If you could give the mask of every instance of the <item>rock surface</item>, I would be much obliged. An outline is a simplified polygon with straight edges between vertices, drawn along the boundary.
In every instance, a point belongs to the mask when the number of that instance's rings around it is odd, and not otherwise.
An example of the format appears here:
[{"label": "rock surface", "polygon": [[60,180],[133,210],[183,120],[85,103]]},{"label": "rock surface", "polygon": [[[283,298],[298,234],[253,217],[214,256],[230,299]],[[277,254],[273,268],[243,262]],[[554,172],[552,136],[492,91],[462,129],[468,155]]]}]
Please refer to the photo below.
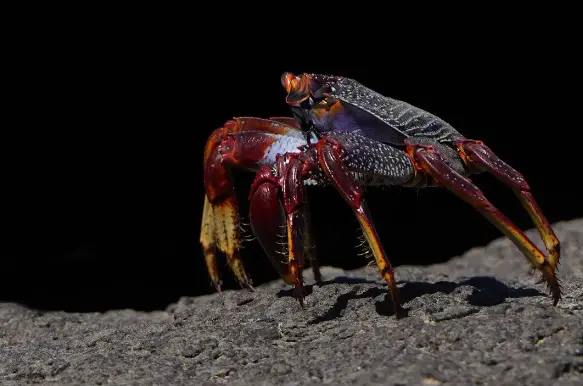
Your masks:
[{"label": "rock surface", "polygon": [[[500,239],[483,248],[476,248],[446,263],[427,267],[398,267],[396,273],[404,306],[409,310],[409,316],[398,320],[392,314],[385,287],[373,266],[356,271],[344,272],[331,268],[324,269],[326,284],[312,287],[304,312],[282,282],[267,283],[252,293],[243,290],[183,299],[163,312],[142,313],[130,310],[93,313],[40,312],[14,304],[0,304],[0,384],[5,385],[50,384],[68,385],[131,384],[139,385],[218,384],[244,385],[355,384],[436,385],[443,384],[554,385],[583,384],[583,219],[555,224],[563,251],[560,272],[564,293],[562,301],[554,308],[543,284],[535,284],[538,276],[530,275],[525,259],[507,239]],[[528,234],[538,240],[533,230]]]}]

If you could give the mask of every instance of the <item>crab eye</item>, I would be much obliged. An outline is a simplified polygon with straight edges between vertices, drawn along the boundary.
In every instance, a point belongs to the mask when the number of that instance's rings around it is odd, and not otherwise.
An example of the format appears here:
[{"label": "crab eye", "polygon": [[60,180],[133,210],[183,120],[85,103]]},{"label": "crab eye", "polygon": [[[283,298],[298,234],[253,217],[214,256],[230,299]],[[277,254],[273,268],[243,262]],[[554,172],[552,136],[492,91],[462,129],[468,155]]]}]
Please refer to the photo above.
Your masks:
[{"label": "crab eye", "polygon": [[310,77],[305,75],[295,76],[294,74],[286,72],[282,76],[281,81],[283,86],[285,87],[288,94],[286,98],[286,102],[291,105],[298,105],[305,101],[309,98],[310,94],[310,86],[309,88]]},{"label": "crab eye", "polygon": [[292,81],[296,79],[295,75],[289,72],[284,72],[281,77],[281,81],[282,85],[286,90],[289,93],[291,90],[293,85]]}]

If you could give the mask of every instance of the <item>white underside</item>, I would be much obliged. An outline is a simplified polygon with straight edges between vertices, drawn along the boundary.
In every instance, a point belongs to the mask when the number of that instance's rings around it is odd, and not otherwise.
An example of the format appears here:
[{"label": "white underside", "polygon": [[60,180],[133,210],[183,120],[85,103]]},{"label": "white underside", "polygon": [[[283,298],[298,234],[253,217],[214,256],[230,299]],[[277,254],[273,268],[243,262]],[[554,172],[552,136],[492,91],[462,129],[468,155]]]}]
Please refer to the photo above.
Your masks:
[{"label": "white underside", "polygon": [[274,164],[276,160],[277,155],[283,155],[286,153],[297,153],[300,151],[298,148],[307,144],[307,142],[304,137],[302,133],[294,134],[290,135],[288,132],[288,135],[277,135],[278,139],[269,147],[264,158],[257,164],[260,166]]},{"label": "white underside", "polygon": [[[307,145],[307,141],[302,132],[296,132],[285,135],[273,135],[278,138],[267,150],[264,158],[258,162],[258,166],[269,165],[275,164],[277,155],[283,155],[287,153],[300,153],[300,147]],[[321,185],[321,181],[312,178],[308,178],[303,181],[304,186],[312,186]],[[310,140],[311,144],[317,142],[318,140],[314,135]]]}]

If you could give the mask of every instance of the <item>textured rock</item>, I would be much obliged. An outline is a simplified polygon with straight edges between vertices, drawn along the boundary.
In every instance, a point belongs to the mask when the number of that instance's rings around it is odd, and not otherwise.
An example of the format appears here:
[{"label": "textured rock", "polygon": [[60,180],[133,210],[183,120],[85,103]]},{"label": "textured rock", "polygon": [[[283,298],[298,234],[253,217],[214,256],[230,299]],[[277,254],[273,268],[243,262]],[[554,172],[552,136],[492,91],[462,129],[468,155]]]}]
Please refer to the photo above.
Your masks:
[{"label": "textured rock", "polygon": [[530,275],[525,259],[507,239],[500,239],[483,248],[476,248],[446,263],[427,267],[398,267],[397,274],[401,296],[410,316],[399,320],[392,315],[390,301],[374,267],[348,272],[325,268],[325,285],[312,287],[304,312],[291,296],[292,292],[279,281],[258,287],[256,292],[232,291],[195,298],[184,298],[164,312],[140,313],[129,310],[92,313],[39,312],[14,304],[0,304],[0,380],[3,385],[48,384],[70,385],[89,384],[134,384],[138,385],[193,384],[329,384],[453,384],[542,385],[583,384],[583,220],[554,224],[564,250],[560,273],[565,296],[555,308],[543,284],[535,284],[538,276]]}]

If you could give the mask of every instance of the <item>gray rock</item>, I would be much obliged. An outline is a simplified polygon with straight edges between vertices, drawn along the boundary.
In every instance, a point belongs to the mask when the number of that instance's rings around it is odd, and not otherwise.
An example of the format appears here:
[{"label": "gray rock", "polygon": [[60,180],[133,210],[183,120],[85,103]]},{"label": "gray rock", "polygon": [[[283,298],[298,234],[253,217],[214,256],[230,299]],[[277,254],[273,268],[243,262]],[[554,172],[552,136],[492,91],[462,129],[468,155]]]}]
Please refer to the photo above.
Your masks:
[{"label": "gray rock", "polygon": [[[243,290],[183,299],[163,312],[142,313],[130,310],[95,313],[40,312],[14,304],[0,304],[0,382],[4,385],[51,384],[67,385],[100,384],[149,385],[209,384],[257,385],[350,384],[435,385],[443,384],[554,385],[583,384],[583,220],[554,224],[563,249],[560,273],[564,291],[564,298],[554,307],[544,285],[535,283],[538,277],[530,274],[525,259],[507,239],[498,239],[485,247],[474,249],[445,263],[427,267],[400,266],[396,269],[401,295],[409,316],[398,320],[392,314],[386,289],[374,266],[348,272],[326,267],[323,271],[327,283],[313,288],[302,311],[288,287],[278,281],[259,286],[254,293]],[[538,240],[532,229],[528,234]]]}]

